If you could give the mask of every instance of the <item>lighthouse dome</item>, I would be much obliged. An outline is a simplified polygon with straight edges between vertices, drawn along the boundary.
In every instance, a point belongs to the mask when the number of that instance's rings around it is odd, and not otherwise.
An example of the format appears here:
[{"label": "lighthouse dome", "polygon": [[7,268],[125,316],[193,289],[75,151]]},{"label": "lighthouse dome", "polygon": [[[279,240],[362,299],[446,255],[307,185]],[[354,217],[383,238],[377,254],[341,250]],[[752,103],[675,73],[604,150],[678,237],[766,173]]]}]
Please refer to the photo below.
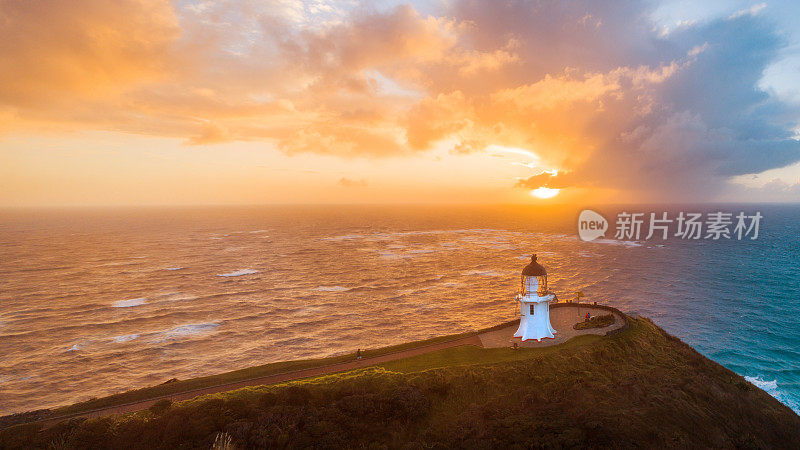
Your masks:
[{"label": "lighthouse dome", "polygon": [[547,274],[544,267],[537,263],[537,257],[534,253],[531,258],[531,262],[523,269],[521,279],[522,282],[520,290],[520,295],[525,296],[536,295],[540,297],[546,295],[548,291],[547,280]]},{"label": "lighthouse dome", "polygon": [[546,275],[546,271],[544,267],[537,263],[537,257],[534,253],[531,258],[531,262],[523,269],[522,274],[524,276],[542,276]]}]

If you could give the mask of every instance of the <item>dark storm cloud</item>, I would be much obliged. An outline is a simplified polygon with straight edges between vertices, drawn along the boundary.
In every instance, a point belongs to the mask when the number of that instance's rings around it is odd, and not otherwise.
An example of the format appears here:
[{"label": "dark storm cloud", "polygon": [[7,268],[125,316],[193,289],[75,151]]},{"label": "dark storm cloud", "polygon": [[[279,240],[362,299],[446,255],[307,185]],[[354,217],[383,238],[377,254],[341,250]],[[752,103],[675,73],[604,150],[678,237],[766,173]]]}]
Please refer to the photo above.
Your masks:
[{"label": "dark storm cloud", "polygon": [[[507,69],[498,84],[506,88],[560,72],[604,74],[618,84],[599,97],[602,106],[589,110],[568,111],[574,120],[573,132],[586,138],[580,144],[588,148],[560,148],[547,155],[551,161],[561,159],[561,167],[572,172],[570,176],[535,175],[517,185],[535,188],[537,184],[558,187],[595,185],[639,192],[642,197],[689,198],[716,193],[730,176],[755,173],[800,161],[800,142],[792,138],[798,122],[798,105],[789,105],[761,90],[758,85],[765,69],[778,58],[780,49],[786,44],[774,25],[760,15],[745,13],[698,24],[684,25],[664,34],[649,20],[655,4],[647,2],[456,2],[450,12],[459,20],[473,23],[470,36],[479,48],[493,48],[512,38],[520,63]],[[546,119],[532,117],[529,127],[536,128]],[[636,71],[649,67],[649,72],[637,78]],[[659,79],[657,68],[665,69]]]}]

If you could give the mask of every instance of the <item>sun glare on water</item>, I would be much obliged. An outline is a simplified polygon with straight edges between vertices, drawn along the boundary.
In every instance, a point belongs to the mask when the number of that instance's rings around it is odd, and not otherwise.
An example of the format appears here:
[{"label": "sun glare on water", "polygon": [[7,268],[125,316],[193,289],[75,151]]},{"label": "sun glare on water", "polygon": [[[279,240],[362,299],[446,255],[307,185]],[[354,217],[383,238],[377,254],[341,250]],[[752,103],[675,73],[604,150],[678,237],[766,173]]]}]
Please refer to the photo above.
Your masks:
[{"label": "sun glare on water", "polygon": [[551,198],[557,195],[560,191],[560,189],[554,189],[543,187],[538,188],[530,191],[530,194],[535,197],[545,199]]}]

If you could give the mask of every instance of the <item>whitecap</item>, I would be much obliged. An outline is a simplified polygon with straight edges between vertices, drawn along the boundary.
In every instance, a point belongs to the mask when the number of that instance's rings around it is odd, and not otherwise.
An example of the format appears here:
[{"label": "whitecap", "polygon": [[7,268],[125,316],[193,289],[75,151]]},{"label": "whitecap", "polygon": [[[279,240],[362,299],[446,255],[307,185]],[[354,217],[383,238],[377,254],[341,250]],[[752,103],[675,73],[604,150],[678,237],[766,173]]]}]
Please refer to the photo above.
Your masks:
[{"label": "whitecap", "polygon": [[406,256],[391,252],[378,252],[379,257],[385,259],[404,259]]},{"label": "whitecap", "polygon": [[161,333],[162,339],[156,342],[165,341],[163,340],[177,339],[182,337],[205,333],[215,330],[219,325],[218,323],[210,322],[211,323],[189,324],[181,325]]},{"label": "whitecap", "polygon": [[797,413],[800,414],[800,404],[794,401],[778,388],[777,380],[768,381],[763,379],[759,376],[754,377],[748,376],[743,377],[749,382],[753,384],[781,402],[788,406]]},{"label": "whitecap", "polygon": [[168,267],[170,268],[165,268],[165,270],[170,271],[175,271],[184,269],[184,267]]},{"label": "whitecap", "polygon": [[113,303],[112,306],[118,308],[129,307],[133,307],[145,304],[148,298],[134,298],[136,299],[121,300]]},{"label": "whitecap", "polygon": [[70,352],[79,351],[82,347],[82,345],[80,344],[74,344],[73,346],[66,350],[66,352]]},{"label": "whitecap", "polygon": [[129,334],[131,335],[126,335],[116,336],[112,338],[112,341],[116,343],[121,343],[130,341],[138,338],[140,336],[137,334]]},{"label": "whitecap", "polygon": [[164,300],[169,301],[176,301],[193,300],[198,298],[195,295],[178,293],[172,293],[168,294],[165,294],[163,297]]},{"label": "whitecap", "polygon": [[254,230],[249,232],[249,233],[254,234],[265,233],[269,231],[267,230]]},{"label": "whitecap", "polygon": [[217,276],[222,277],[234,277],[253,274],[260,272],[258,270],[250,269],[240,269],[242,270],[238,270],[231,272],[223,274],[217,274]]},{"label": "whitecap", "polygon": [[496,277],[501,276],[502,274],[498,272],[489,270],[489,271],[472,270],[472,271],[463,272],[462,274],[465,275],[470,276],[477,275],[477,276]]},{"label": "whitecap", "polygon": [[641,242],[624,240],[608,239],[596,239],[592,241],[592,243],[612,245],[617,245],[627,247],[642,247],[643,245]]},{"label": "whitecap", "polygon": [[762,380],[759,376],[755,377],[745,376],[745,379],[755,385],[761,389],[766,391],[772,395],[777,392],[777,380],[770,381]]},{"label": "whitecap", "polygon": [[340,292],[347,291],[350,289],[349,288],[341,286],[320,286],[314,289],[315,291],[334,292]]}]

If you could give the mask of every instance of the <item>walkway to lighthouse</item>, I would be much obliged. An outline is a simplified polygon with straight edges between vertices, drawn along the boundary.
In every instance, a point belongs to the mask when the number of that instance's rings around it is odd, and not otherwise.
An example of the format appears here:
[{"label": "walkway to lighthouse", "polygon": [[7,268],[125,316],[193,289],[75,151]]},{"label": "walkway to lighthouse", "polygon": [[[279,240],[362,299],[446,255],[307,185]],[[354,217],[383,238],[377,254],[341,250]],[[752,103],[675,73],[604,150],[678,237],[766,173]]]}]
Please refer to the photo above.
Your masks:
[{"label": "walkway to lighthouse", "polygon": [[[497,348],[508,347],[515,343],[522,347],[541,347],[561,344],[576,336],[585,334],[604,335],[624,327],[627,321],[618,311],[602,306],[583,304],[575,304],[564,303],[560,304],[552,304],[550,311],[550,323],[557,332],[554,339],[542,339],[539,343],[535,340],[528,340],[523,342],[518,338],[512,338],[518,327],[517,323],[504,328],[479,334],[478,336],[484,348]],[[616,320],[612,325],[601,328],[592,328],[581,330],[572,329],[575,324],[584,321],[587,311],[593,317],[601,315],[614,314]]]}]

